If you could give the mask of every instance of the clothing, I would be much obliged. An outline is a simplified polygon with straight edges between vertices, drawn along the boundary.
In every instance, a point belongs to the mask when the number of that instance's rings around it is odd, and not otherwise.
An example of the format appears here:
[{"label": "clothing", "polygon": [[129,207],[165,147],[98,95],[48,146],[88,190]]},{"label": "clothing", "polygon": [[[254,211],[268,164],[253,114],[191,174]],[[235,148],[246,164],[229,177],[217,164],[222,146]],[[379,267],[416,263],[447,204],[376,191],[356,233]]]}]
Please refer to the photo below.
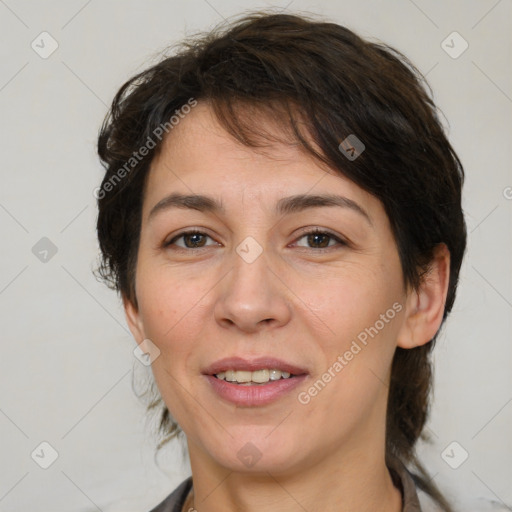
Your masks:
[{"label": "clothing", "polygon": [[[390,468],[391,475],[394,483],[402,492],[402,499],[403,505],[402,512],[432,512],[440,510],[434,506],[434,503],[422,492],[417,490],[412,475],[402,463],[398,462]],[[149,512],[182,512],[183,505],[192,486],[192,476],[183,481],[167,498]]]},{"label": "clothing", "polygon": [[189,477],[184,481],[166,498],[158,505],[149,512],[182,512],[183,505],[190,490],[192,486],[192,477]]}]

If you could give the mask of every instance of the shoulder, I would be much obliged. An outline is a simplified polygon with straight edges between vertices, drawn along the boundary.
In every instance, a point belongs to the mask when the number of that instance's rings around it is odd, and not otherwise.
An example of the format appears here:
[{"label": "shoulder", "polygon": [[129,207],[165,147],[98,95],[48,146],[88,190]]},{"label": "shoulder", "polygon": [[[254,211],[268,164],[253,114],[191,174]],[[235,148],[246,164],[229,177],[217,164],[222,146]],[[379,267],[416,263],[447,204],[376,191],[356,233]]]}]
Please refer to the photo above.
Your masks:
[{"label": "shoulder", "polygon": [[192,477],[190,477],[185,480],[168,496],[159,504],[149,512],[181,512],[183,505],[192,485]]}]

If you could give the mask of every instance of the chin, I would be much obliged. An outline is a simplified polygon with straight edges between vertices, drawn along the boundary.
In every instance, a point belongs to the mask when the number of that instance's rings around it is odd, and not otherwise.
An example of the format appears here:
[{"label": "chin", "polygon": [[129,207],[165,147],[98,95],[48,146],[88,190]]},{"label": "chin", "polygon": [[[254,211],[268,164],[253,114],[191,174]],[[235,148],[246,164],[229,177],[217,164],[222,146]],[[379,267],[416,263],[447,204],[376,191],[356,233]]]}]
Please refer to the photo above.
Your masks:
[{"label": "chin", "polygon": [[269,473],[275,474],[290,471],[299,464],[298,454],[300,449],[304,447],[304,439],[294,442],[294,437],[283,427],[282,432],[272,431],[275,426],[271,427],[265,426],[265,428],[240,430],[231,438],[230,436],[221,443],[216,443],[211,448],[210,454],[216,462],[232,472],[257,474],[262,473]]}]

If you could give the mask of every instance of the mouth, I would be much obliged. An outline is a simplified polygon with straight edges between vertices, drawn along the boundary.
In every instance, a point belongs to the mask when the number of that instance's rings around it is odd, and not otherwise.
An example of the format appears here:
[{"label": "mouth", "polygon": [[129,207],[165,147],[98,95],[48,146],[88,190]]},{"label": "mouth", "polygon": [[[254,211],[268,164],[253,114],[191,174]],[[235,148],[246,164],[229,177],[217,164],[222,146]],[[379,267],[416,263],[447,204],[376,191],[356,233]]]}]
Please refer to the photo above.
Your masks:
[{"label": "mouth", "polygon": [[291,378],[308,374],[308,370],[282,360],[270,357],[261,357],[251,360],[244,359],[240,357],[231,357],[219,360],[203,370],[202,374],[213,376],[221,380],[243,384],[263,384],[274,381]]},{"label": "mouth", "polygon": [[275,358],[265,357],[252,360],[247,360],[237,357],[220,360],[211,365],[202,372],[209,382],[216,395],[223,399],[240,406],[255,406],[268,404],[286,394],[302,382],[309,373],[307,369]]},{"label": "mouth", "polygon": [[297,376],[288,372],[275,369],[263,369],[254,371],[234,370],[228,370],[213,375],[218,379],[245,386],[258,385],[264,385],[271,381],[277,381],[281,379],[289,379]]}]

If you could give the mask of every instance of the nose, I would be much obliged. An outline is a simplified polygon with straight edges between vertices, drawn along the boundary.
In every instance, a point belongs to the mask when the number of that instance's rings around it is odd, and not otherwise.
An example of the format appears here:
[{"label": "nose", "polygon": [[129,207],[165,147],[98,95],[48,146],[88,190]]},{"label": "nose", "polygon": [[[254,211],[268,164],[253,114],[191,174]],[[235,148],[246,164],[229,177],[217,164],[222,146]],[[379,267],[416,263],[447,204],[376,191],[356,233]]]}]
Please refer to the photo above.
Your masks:
[{"label": "nose", "polygon": [[221,281],[219,292],[214,311],[216,320],[220,325],[226,328],[231,328],[235,327],[246,333],[254,333],[259,331],[282,326],[289,322],[291,315],[291,292],[279,274],[279,265],[271,265],[270,259],[265,250],[253,261],[243,257],[238,252],[233,252],[233,267],[226,277]]}]

